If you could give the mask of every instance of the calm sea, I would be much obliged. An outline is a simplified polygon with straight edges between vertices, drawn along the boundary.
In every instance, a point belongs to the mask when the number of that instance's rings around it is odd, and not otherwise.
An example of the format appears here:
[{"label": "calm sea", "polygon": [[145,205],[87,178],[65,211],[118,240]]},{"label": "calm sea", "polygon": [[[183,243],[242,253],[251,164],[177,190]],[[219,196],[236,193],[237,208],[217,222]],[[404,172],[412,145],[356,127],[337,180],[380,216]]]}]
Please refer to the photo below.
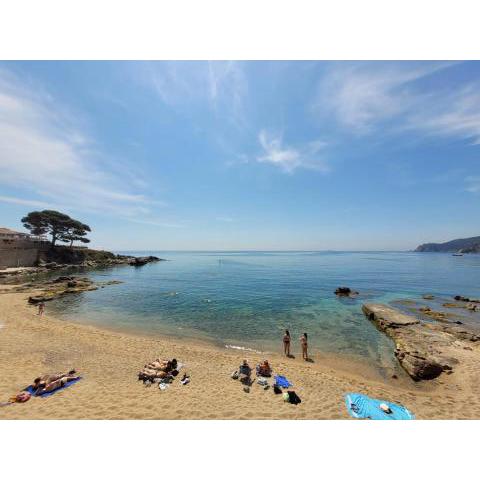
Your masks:
[{"label": "calm sea", "polygon": [[[480,298],[480,255],[453,256],[449,254],[394,252],[127,252],[136,255],[155,255],[169,260],[139,267],[122,266],[88,273],[95,281],[120,280],[124,282],[91,292],[67,296],[47,307],[63,318],[107,327],[146,333],[198,338],[226,346],[264,351],[281,351],[283,330],[288,327],[296,344],[301,332],[308,332],[311,351],[360,357],[376,365],[392,366],[392,344],[361,313],[362,302],[390,302],[402,299],[421,300],[422,294],[428,293],[447,299],[456,294]],[[362,294],[356,299],[339,299],[333,294],[337,286],[349,286]]]}]

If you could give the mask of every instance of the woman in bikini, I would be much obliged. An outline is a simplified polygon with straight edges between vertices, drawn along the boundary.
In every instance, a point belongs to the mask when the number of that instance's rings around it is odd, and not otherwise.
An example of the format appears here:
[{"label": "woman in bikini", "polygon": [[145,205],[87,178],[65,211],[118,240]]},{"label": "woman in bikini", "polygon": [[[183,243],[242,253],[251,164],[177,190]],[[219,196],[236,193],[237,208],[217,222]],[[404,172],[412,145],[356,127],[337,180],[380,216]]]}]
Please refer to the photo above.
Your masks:
[{"label": "woman in bikini", "polygon": [[286,329],[283,338],[284,350],[284,354],[288,357],[290,357],[290,345],[291,339],[290,334],[288,329]]},{"label": "woman in bikini", "polygon": [[302,357],[304,360],[308,360],[308,338],[307,333],[304,333],[300,338],[301,347],[302,351]]},{"label": "woman in bikini", "polygon": [[41,395],[41,394],[53,391],[65,385],[69,381],[78,379],[79,377],[75,375],[75,370],[71,370],[68,374],[58,373],[60,374],[46,375],[42,376],[35,379],[32,385],[34,390],[34,395]]}]

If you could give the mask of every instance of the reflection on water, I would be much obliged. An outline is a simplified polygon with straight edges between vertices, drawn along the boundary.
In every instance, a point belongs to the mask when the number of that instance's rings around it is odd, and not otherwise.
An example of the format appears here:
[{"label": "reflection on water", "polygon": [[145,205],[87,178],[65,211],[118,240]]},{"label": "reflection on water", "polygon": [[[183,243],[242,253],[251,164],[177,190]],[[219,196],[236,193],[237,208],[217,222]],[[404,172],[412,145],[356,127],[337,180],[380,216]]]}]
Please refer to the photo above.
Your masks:
[{"label": "reflection on water", "polygon": [[[125,266],[89,273],[94,280],[118,279],[124,282],[91,292],[67,296],[53,303],[51,309],[68,320],[82,321],[115,328],[199,338],[220,344],[266,351],[281,351],[282,330],[289,328],[295,343],[302,332],[308,332],[312,352],[322,352],[358,356],[378,365],[393,366],[391,342],[367,321],[361,312],[361,304],[366,301],[387,302],[404,298],[421,299],[421,294],[428,293],[449,298],[455,293],[480,298],[480,256],[470,255],[455,257],[447,254],[371,252],[162,252],[138,252],[139,255],[152,254],[171,260],[136,268]],[[344,284],[362,293],[357,299],[336,298],[333,291]]]}]

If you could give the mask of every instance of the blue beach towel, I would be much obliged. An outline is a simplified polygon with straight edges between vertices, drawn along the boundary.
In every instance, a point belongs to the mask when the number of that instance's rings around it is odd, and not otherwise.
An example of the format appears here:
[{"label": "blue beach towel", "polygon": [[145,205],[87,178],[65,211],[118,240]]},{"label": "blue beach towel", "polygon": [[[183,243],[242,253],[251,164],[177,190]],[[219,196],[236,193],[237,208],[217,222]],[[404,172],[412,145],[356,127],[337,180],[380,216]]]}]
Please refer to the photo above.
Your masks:
[{"label": "blue beach towel", "polygon": [[[345,400],[347,409],[350,415],[355,418],[366,418],[374,420],[412,420],[416,418],[409,410],[402,406],[397,404],[381,400],[374,399],[362,394],[354,393],[345,394]],[[388,414],[378,407],[383,403],[386,404],[392,411],[392,413]]]},{"label": "blue beach towel", "polygon": [[274,377],[275,381],[275,384],[280,387],[287,388],[291,386],[294,386],[283,376],[278,375]]},{"label": "blue beach towel", "polygon": [[39,396],[44,398],[52,395],[66,388],[67,388],[80,380],[81,380],[82,376],[80,378],[67,382],[64,386],[60,387],[55,390],[38,395],[34,395],[34,391],[35,391],[31,385],[27,387],[24,391],[30,392],[29,393],[33,396]]}]

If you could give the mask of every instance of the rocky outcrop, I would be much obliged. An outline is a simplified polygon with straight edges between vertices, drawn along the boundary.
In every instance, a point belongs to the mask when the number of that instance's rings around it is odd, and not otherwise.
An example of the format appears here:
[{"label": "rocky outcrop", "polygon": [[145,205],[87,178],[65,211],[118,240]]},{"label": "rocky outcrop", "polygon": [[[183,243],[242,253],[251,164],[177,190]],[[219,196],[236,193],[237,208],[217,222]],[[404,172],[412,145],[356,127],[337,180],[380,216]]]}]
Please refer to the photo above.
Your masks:
[{"label": "rocky outcrop", "polygon": [[[96,283],[86,277],[60,276],[55,279],[43,282],[39,284],[31,284],[30,289],[35,290],[35,295],[33,295],[28,298],[28,302],[32,304],[49,301],[64,295],[66,294],[97,290],[98,288],[102,288],[106,285],[118,284],[123,282],[114,280],[101,283]],[[22,286],[22,289],[17,291],[25,291],[25,286]]]},{"label": "rocky outcrop", "polygon": [[71,271],[100,268],[107,268],[122,265],[129,265],[140,266],[152,262],[163,261],[165,260],[154,256],[139,257],[122,255],[117,255],[111,252],[81,248],[74,248],[59,246],[49,251],[46,259],[39,260],[38,267],[11,268],[0,270],[0,284],[17,284],[32,280],[41,275],[55,271]]},{"label": "rocky outcrop", "polygon": [[440,325],[423,323],[417,318],[402,313],[386,305],[380,304],[366,304],[361,307],[364,313],[378,328],[389,336],[395,343],[395,355],[401,365],[413,380],[429,380],[438,377],[442,372],[451,371],[458,362],[456,357],[454,343],[460,341],[469,343],[479,341],[480,337],[467,329],[456,325],[444,324]]}]

